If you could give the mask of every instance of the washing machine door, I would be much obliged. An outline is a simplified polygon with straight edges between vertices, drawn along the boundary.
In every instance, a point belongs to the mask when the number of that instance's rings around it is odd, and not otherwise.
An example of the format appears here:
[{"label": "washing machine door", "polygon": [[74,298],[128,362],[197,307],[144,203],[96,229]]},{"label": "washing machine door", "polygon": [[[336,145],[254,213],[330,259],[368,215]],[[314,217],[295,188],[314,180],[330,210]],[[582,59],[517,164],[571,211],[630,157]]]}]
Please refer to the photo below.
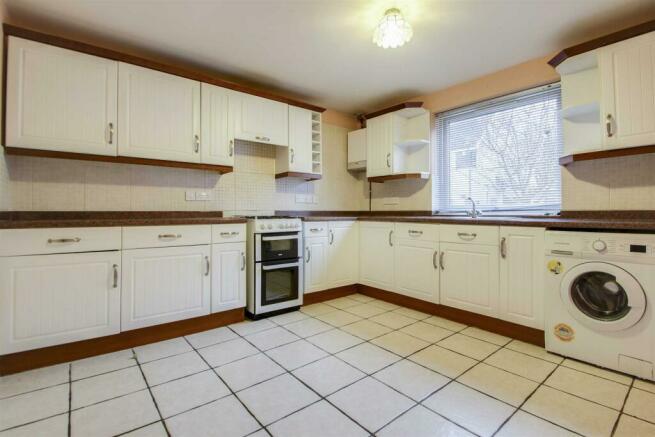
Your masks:
[{"label": "washing machine door", "polygon": [[643,316],[646,306],[646,298],[643,288],[635,278],[625,270],[617,266],[601,262],[590,262],[577,265],[569,270],[562,279],[561,288],[561,299],[568,312],[578,321],[589,328],[605,332],[626,330],[636,324]]}]

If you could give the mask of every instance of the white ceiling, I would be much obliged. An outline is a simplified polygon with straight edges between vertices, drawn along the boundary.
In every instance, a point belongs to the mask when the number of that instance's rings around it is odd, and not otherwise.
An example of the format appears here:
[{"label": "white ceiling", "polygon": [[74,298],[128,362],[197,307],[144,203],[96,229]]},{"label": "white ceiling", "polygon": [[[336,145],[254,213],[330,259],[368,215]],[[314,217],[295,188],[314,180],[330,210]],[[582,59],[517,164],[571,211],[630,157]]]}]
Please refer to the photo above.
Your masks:
[{"label": "white ceiling", "polygon": [[[92,0],[5,0],[7,22],[69,37],[123,47],[214,71],[243,83],[266,86],[322,106],[351,113],[364,112],[477,77],[512,65],[557,51],[567,46],[635,24],[655,18],[655,1],[651,0],[370,0],[258,0],[225,1],[213,0]],[[399,5],[414,28],[414,38],[400,49],[380,49],[371,42],[373,28],[385,9]]]}]

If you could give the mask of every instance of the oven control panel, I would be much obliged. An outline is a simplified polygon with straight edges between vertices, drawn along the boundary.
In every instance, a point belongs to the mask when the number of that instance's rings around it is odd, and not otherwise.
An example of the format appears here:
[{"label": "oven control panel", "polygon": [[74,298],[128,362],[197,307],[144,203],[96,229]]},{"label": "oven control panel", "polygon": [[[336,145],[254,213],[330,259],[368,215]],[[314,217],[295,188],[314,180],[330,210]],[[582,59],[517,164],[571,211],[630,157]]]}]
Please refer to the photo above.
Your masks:
[{"label": "oven control panel", "polygon": [[300,218],[265,218],[261,219],[257,218],[252,224],[252,231],[255,233],[290,232],[300,232],[302,225]]}]

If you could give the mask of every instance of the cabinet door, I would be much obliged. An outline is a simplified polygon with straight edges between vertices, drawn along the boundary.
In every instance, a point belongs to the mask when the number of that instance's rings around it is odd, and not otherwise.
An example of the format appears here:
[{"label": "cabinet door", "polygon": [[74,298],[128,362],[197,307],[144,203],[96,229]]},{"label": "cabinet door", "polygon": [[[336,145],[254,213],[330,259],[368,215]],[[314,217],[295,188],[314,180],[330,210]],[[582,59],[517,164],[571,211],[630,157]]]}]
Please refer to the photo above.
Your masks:
[{"label": "cabinet door", "polygon": [[494,317],[498,317],[498,290],[499,286],[498,271],[498,246],[492,246],[468,244],[448,243],[440,243],[442,267],[440,274],[440,296],[441,304],[458,308],[476,313]]},{"label": "cabinet door", "polygon": [[312,112],[306,109],[300,108],[293,106],[289,106],[289,138],[288,161],[288,167],[290,171],[308,173],[312,173]]},{"label": "cabinet door", "polygon": [[120,268],[121,260],[119,251],[11,257],[0,258],[0,355],[108,335],[120,332],[120,303],[121,297]]},{"label": "cabinet door", "polygon": [[366,140],[367,148],[367,177],[390,175],[392,172],[393,164],[392,141],[392,129],[393,123],[392,114],[387,114],[367,120]]},{"label": "cabinet door", "polygon": [[500,227],[501,242],[499,310],[502,319],[519,324],[543,330],[543,282],[544,278],[542,265],[544,256],[544,229],[540,228],[512,227]]},{"label": "cabinet door", "polygon": [[195,246],[123,250],[123,289],[121,318],[123,331],[209,314],[210,308],[209,245]]},{"label": "cabinet door", "polygon": [[187,162],[200,162],[200,82],[124,63],[119,63],[119,84],[118,117],[120,127],[118,131],[118,155],[125,156]]},{"label": "cabinet door", "polygon": [[283,103],[244,93],[232,92],[230,96],[230,115],[233,125],[231,138],[272,144],[280,146],[288,146],[288,105]]},{"label": "cabinet door", "polygon": [[245,241],[236,243],[224,243],[212,245],[211,270],[211,297],[211,312],[213,313],[238,308],[242,308],[246,306],[246,255],[245,257],[246,245]]},{"label": "cabinet door", "polygon": [[118,63],[113,61],[14,37],[8,37],[6,104],[6,146],[66,152],[116,156],[117,83]]},{"label": "cabinet door", "polygon": [[438,255],[438,244],[430,241],[418,241],[406,239],[396,239],[394,255],[395,287],[396,292],[411,297],[439,304],[439,278]]},{"label": "cabinet door", "polygon": [[322,290],[329,288],[328,281],[328,237],[312,237],[305,240],[305,255],[304,262],[305,262],[304,275],[305,293],[309,293]]},{"label": "cabinet door", "polygon": [[230,91],[210,84],[201,83],[201,162],[209,164],[232,166],[234,165],[234,147],[233,140],[229,139],[228,111],[229,107],[228,100]]},{"label": "cabinet door", "polygon": [[360,239],[360,283],[388,290],[393,291],[394,278],[393,239],[393,231],[394,227],[393,223],[379,222],[362,222],[359,227]]},{"label": "cabinet door", "polygon": [[653,32],[602,48],[600,61],[602,88],[602,120],[606,128],[603,134],[603,143],[606,148],[621,148],[655,144],[655,32]]},{"label": "cabinet door", "polygon": [[331,288],[358,283],[359,273],[359,230],[357,222],[353,221],[342,222],[336,221],[329,223],[328,236],[328,280],[330,289]]}]

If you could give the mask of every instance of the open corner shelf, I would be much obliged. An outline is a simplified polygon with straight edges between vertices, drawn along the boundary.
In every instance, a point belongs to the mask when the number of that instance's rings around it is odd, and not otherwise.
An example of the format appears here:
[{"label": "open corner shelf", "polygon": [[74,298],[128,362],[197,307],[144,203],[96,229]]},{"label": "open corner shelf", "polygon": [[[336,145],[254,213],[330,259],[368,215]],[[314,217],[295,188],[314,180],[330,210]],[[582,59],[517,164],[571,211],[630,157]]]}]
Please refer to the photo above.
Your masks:
[{"label": "open corner shelf", "polygon": [[566,166],[575,162],[618,157],[639,155],[655,153],[655,145],[633,147],[617,149],[594,151],[567,155],[559,158],[559,164],[562,166]]},{"label": "open corner shelf", "polygon": [[576,123],[600,123],[600,105],[598,101],[577,105],[565,108],[561,110],[561,114],[562,118]]},{"label": "open corner shelf", "polygon": [[430,175],[428,172],[420,172],[416,173],[409,173],[397,174],[382,176],[368,177],[369,182],[379,183],[383,183],[387,181],[393,180],[410,179],[428,179]]},{"label": "open corner shelf", "polygon": [[284,173],[279,173],[275,175],[275,179],[286,178],[297,178],[302,179],[306,181],[320,180],[322,177],[322,175],[317,173],[313,173],[291,172],[282,172]]},{"label": "open corner shelf", "polygon": [[425,146],[430,144],[430,141],[426,139],[408,139],[398,142],[395,143],[395,146],[400,147],[406,148],[419,147]]}]

